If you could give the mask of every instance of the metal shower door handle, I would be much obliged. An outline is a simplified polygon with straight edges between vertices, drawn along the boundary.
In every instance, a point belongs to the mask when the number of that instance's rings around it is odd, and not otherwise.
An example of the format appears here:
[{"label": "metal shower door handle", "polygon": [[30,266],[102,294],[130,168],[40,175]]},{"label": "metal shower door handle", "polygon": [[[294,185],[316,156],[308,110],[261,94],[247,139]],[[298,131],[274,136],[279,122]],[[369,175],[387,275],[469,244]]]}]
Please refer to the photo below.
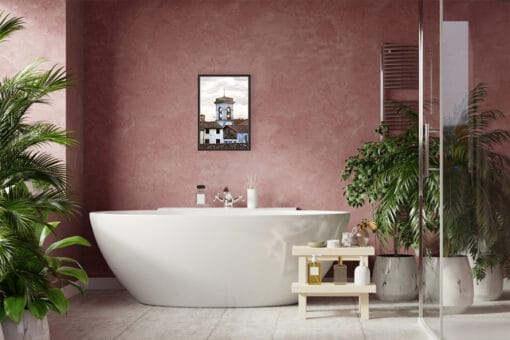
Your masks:
[{"label": "metal shower door handle", "polygon": [[424,177],[428,177],[430,173],[429,160],[429,154],[430,150],[429,139],[430,127],[428,123],[425,123],[424,126]]},{"label": "metal shower door handle", "polygon": [[423,171],[424,177],[428,177],[430,175],[430,171],[439,171],[439,168],[430,168],[430,136],[431,132],[436,134],[439,135],[440,131],[441,130],[436,129],[432,129],[430,128],[430,124],[426,123],[424,125],[424,169]]}]

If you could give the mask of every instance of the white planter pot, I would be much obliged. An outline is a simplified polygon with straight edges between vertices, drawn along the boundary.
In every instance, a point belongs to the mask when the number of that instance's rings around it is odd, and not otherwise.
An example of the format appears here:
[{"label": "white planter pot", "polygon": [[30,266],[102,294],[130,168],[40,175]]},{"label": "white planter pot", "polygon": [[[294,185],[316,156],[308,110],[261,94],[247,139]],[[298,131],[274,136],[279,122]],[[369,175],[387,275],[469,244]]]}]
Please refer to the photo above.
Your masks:
[{"label": "white planter pot", "polygon": [[257,190],[254,188],[250,188],[248,189],[247,190],[247,208],[252,209],[256,209],[258,206],[258,201]]},{"label": "white planter pot", "polygon": [[376,296],[379,300],[386,301],[407,301],[416,299],[418,295],[417,272],[417,268],[414,256],[386,256],[380,255],[376,257],[373,276],[376,287]]},{"label": "white planter pot", "polygon": [[503,293],[503,271],[500,265],[498,265],[491,268],[487,268],[485,278],[479,282],[475,279],[473,279],[474,293],[474,301],[491,301],[499,299]]},{"label": "white planter pot", "polygon": [[30,312],[26,310],[23,315],[21,321],[17,324],[7,319],[2,322],[2,327],[5,339],[6,340],[50,340],[49,323],[48,325],[47,317],[41,320],[35,318]]},{"label": "white planter pot", "polygon": [[456,314],[464,312],[473,302],[474,291],[473,286],[473,279],[471,270],[467,256],[457,256],[455,257],[447,257],[443,258],[443,290],[442,294],[443,298],[443,311],[447,314]]},{"label": "white planter pot", "polygon": [[423,269],[424,273],[422,279],[423,298],[425,303],[438,304],[439,302],[439,291],[440,284],[439,257],[425,257],[423,261]]}]

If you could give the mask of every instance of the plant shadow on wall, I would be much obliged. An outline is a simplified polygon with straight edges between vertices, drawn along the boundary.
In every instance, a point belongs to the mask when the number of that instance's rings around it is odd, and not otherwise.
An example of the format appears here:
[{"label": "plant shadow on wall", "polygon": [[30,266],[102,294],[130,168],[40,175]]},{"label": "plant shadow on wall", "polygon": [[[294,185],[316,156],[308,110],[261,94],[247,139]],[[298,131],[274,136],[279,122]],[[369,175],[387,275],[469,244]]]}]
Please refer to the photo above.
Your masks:
[{"label": "plant shadow on wall", "polygon": [[[418,276],[414,256],[399,253],[401,248],[407,249],[418,244],[419,240],[418,177],[419,170],[418,127],[418,114],[414,109],[402,103],[394,102],[394,111],[407,119],[409,125],[401,134],[390,133],[387,126],[384,122],[375,129],[381,137],[380,141],[371,141],[364,144],[358,149],[356,154],[347,159],[342,176],[343,181],[352,180],[343,191],[348,203],[351,207],[361,207],[368,203],[374,206],[373,218],[377,226],[376,234],[384,249],[392,248],[393,254],[377,255],[374,270],[374,281],[376,285],[376,298],[386,301],[403,301],[416,299],[418,294]],[[424,210],[425,226],[437,233],[439,222],[439,173],[432,173],[425,181]],[[439,167],[439,141],[432,139],[430,149],[430,166]]]},{"label": "plant shadow on wall", "polygon": [[[0,317],[6,339],[33,337],[50,339],[46,316],[49,310],[62,314],[68,310],[68,301],[58,286],[69,283],[81,290],[75,280],[87,284],[87,275],[78,262],[71,258],[53,255],[53,251],[73,245],[89,246],[88,242],[80,236],[69,237],[59,240],[48,246],[44,245],[47,236],[56,230],[58,222],[49,222],[49,215],[64,217],[77,211],[77,206],[72,200],[67,188],[65,164],[41,149],[41,146],[52,143],[68,146],[76,143],[73,139],[68,137],[66,131],[46,122],[27,123],[28,114],[35,104],[48,103],[50,94],[63,89],[70,84],[63,68],[53,67],[48,70],[41,70],[38,62],[11,76],[0,80]],[[0,42],[14,32],[23,28],[22,19],[0,13]],[[38,330],[30,329],[31,325],[42,328]]]}]

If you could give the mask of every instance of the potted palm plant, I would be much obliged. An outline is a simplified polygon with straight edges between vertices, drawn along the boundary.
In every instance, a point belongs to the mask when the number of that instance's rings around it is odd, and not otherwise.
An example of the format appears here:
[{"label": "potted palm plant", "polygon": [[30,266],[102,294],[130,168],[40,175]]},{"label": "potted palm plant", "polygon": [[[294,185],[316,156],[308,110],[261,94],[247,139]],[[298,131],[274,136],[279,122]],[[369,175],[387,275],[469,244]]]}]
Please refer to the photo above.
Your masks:
[{"label": "potted palm plant", "polygon": [[[510,156],[498,151],[510,141],[510,131],[498,128],[497,120],[505,117],[500,110],[486,110],[482,109],[488,86],[480,82],[470,93],[462,111],[455,113],[462,123],[444,127],[445,162],[444,182],[454,199],[445,199],[444,212],[445,236],[444,240],[445,268],[450,261],[462,262],[453,268],[469,268],[468,259],[465,255],[471,255],[473,273],[464,278],[455,278],[451,280],[466,282],[466,298],[463,304],[468,306],[473,299],[473,291],[468,288],[474,284],[475,298],[482,300],[498,299],[501,295],[503,282],[502,269],[510,264],[510,210],[508,206],[510,199]],[[453,281],[449,286],[445,280],[445,296],[456,296],[452,293],[448,294],[449,290],[459,292]],[[451,301],[451,305],[462,305],[462,302]]]},{"label": "potted palm plant", "polygon": [[[402,133],[394,135],[388,133],[384,122],[375,131],[381,135],[381,140],[368,142],[358,149],[357,153],[346,161],[342,177],[343,181],[352,180],[346,187],[344,193],[348,204],[353,207],[361,207],[368,203],[374,206],[373,218],[378,227],[376,234],[385,250],[392,249],[390,253],[377,255],[374,269],[374,279],[377,289],[376,298],[387,301],[400,301],[416,299],[418,292],[417,270],[414,256],[401,253],[405,250],[418,243],[419,232],[418,217],[418,126],[418,116],[415,110],[403,103],[395,103],[395,111],[406,117],[410,126]],[[426,227],[432,230],[437,229],[438,224],[439,192],[439,173],[433,173],[425,180],[424,214]],[[439,143],[433,139],[431,143],[430,161],[437,166]]]},{"label": "potted palm plant", "polygon": [[49,339],[49,329],[46,315],[50,310],[62,315],[68,308],[68,301],[59,287],[66,284],[74,286],[83,293],[81,286],[77,282],[87,285],[88,278],[86,273],[78,262],[72,258],[52,255],[55,250],[77,245],[90,246],[89,242],[80,236],[72,236],[56,241],[45,247],[45,238],[57,228],[60,222],[50,222],[36,229],[35,237],[30,237],[23,240],[24,245],[17,245],[11,260],[13,266],[4,276],[0,282],[0,294],[2,295],[0,307],[0,318],[6,339]]},{"label": "potted palm plant", "polygon": [[[11,77],[4,77],[0,82],[0,308],[0,319],[6,339],[31,338],[38,332],[37,338],[49,338],[46,316],[49,309],[61,314],[67,310],[68,303],[59,287],[63,282],[75,284],[74,280],[87,281],[87,275],[74,259],[51,255],[54,250],[77,244],[88,245],[87,241],[78,236],[62,239],[45,248],[44,241],[47,235],[55,231],[57,224],[49,222],[48,216],[66,216],[76,211],[77,206],[70,198],[67,188],[65,164],[42,150],[41,146],[50,143],[65,145],[74,144],[74,140],[67,136],[67,132],[51,124],[43,122],[27,123],[27,116],[34,104],[47,102],[50,94],[65,88],[69,83],[64,70],[56,67],[46,70],[39,69],[38,64],[33,64]],[[0,13],[0,41],[23,27],[21,19]],[[14,328],[10,321],[17,324]],[[39,330],[31,329],[38,326]]]}]

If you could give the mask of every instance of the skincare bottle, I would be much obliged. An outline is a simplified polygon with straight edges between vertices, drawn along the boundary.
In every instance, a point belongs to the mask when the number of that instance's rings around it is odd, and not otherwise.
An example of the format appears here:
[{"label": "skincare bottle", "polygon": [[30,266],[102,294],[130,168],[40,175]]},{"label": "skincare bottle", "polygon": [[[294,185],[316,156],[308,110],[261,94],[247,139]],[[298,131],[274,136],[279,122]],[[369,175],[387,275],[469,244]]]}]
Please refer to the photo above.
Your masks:
[{"label": "skincare bottle", "polygon": [[196,205],[199,206],[205,206],[206,204],[205,185],[201,184],[200,184],[196,186],[197,190],[196,195]]},{"label": "skincare bottle", "polygon": [[308,284],[319,285],[321,284],[322,276],[322,268],[321,264],[317,262],[317,256],[313,254],[311,261],[308,265]]},{"label": "skincare bottle", "polygon": [[334,265],[334,278],[333,280],[334,284],[346,284],[347,282],[347,266],[343,264],[342,257],[338,256],[338,264]]},{"label": "skincare bottle", "polygon": [[355,268],[354,277],[354,284],[357,285],[366,285],[370,284],[370,272],[369,268],[365,265],[362,257],[361,256],[359,263],[359,265]]}]

